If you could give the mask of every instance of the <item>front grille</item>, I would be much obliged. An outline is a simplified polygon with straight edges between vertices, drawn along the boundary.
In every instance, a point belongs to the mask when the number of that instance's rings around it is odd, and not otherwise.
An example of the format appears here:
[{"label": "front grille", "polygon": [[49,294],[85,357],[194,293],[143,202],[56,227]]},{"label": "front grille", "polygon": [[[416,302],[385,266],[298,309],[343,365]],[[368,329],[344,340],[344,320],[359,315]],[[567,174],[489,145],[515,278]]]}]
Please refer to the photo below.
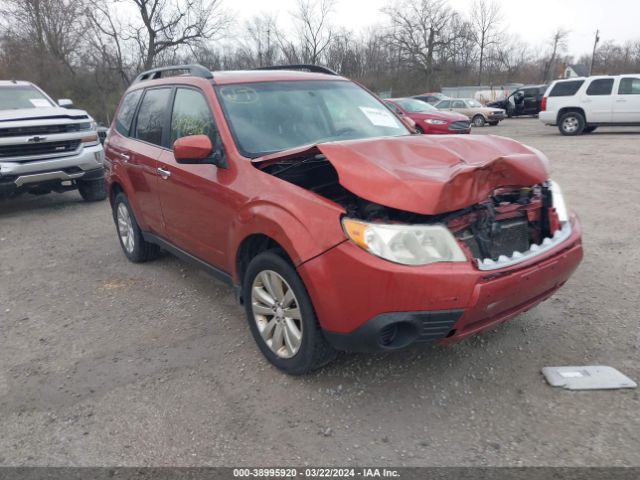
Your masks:
[{"label": "front grille", "polygon": [[457,121],[452,123],[451,122],[450,129],[453,130],[461,130],[470,128],[470,121]]},{"label": "front grille", "polygon": [[26,136],[37,135],[57,134],[64,133],[76,132],[90,129],[90,123],[86,122],[84,123],[49,125],[28,126],[5,128],[0,128],[0,137]]},{"label": "front grille", "polygon": [[529,236],[529,226],[526,218],[514,219],[496,222],[497,228],[475,235],[468,229],[457,235],[469,248],[476,259],[490,258],[496,260],[502,255],[511,256],[515,251],[524,252],[529,249],[530,245]]},{"label": "front grille", "polygon": [[13,157],[17,157],[36,156],[54,154],[61,154],[74,151],[80,146],[80,140],[69,140],[64,141],[41,143],[33,143],[17,145],[0,145],[0,158]]}]

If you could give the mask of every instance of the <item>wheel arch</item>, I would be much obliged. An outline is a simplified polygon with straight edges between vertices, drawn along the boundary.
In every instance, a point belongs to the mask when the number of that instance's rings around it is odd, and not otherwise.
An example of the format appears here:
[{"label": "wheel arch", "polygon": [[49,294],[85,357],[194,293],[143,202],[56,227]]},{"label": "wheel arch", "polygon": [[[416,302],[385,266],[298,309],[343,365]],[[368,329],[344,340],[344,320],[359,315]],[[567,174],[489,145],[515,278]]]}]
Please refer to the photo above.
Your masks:
[{"label": "wheel arch", "polygon": [[562,107],[558,112],[556,119],[557,124],[559,124],[562,116],[567,113],[573,112],[581,114],[585,120],[585,125],[587,121],[586,113],[583,108],[579,107]]}]

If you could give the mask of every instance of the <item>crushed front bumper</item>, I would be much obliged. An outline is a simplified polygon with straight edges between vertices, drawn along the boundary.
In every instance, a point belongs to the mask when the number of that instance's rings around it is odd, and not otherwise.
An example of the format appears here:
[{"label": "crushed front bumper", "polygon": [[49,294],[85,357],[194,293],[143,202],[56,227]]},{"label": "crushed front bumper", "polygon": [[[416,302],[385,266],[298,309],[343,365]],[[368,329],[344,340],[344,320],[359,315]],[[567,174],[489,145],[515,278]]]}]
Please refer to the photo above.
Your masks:
[{"label": "crushed front bumper", "polygon": [[577,217],[572,217],[572,232],[570,237],[555,248],[525,262],[502,269],[482,271],[471,263],[446,263],[415,267],[394,264],[371,255],[350,242],[344,242],[324,254],[301,265],[299,271],[309,292],[321,326],[328,340],[338,349],[356,351],[395,350],[416,342],[434,342],[451,343],[507,320],[533,307],[550,296],[567,281],[582,259],[581,230]]}]

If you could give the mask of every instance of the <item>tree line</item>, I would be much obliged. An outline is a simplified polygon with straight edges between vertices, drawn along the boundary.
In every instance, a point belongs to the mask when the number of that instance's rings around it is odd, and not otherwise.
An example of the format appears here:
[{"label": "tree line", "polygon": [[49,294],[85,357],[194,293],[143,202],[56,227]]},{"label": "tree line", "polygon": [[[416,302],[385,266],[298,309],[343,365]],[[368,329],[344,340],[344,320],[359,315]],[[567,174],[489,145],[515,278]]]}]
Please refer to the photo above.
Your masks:
[{"label": "tree line", "polygon": [[[54,96],[71,98],[102,122],[109,122],[122,93],[140,71],[158,66],[198,62],[213,70],[246,69],[286,63],[305,63],[322,64],[379,92],[391,92],[396,96],[414,94],[447,86],[481,84],[499,86],[507,82],[540,83],[556,78],[561,65],[576,62],[591,66],[591,54],[575,60],[567,55],[568,31],[558,28],[542,49],[533,47],[507,31],[514,26],[506,24],[498,4],[493,0],[473,0],[467,13],[456,11],[444,0],[390,0],[381,12],[380,23],[358,33],[337,26],[335,16],[336,0],[297,0],[293,12],[259,13],[240,22],[230,14],[225,0],[0,0],[0,79],[31,80]],[[620,73],[640,70],[640,40],[623,44],[607,41],[596,48],[593,73]]]}]

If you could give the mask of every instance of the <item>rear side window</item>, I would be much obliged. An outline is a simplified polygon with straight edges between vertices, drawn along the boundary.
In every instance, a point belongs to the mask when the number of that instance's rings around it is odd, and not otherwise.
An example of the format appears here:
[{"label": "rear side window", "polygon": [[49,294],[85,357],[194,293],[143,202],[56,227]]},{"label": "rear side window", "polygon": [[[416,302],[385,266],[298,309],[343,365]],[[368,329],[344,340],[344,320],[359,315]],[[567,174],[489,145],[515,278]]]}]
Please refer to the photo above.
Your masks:
[{"label": "rear side window", "polygon": [[172,145],[179,138],[187,136],[204,134],[210,138],[214,145],[216,129],[215,123],[207,102],[203,94],[196,90],[185,88],[178,88],[176,91],[172,115],[171,126],[171,135],[170,144]]},{"label": "rear side window", "polygon": [[618,94],[625,95],[640,95],[640,78],[627,77],[621,79],[618,91]]},{"label": "rear side window", "polygon": [[584,82],[584,80],[578,80],[572,81],[559,82],[555,84],[551,91],[549,95],[551,97],[568,96],[572,96],[577,92]]},{"label": "rear side window", "polygon": [[453,103],[452,108],[466,108],[465,105],[466,104],[462,101],[456,101],[454,102]]},{"label": "rear side window", "polygon": [[600,95],[611,95],[614,79],[597,79],[593,80],[587,89],[586,94],[591,96]]},{"label": "rear side window", "polygon": [[135,138],[158,146],[162,146],[163,130],[166,118],[169,100],[171,92],[171,88],[155,89],[147,90],[142,100],[137,117],[136,125]]},{"label": "rear side window", "polygon": [[136,90],[131,92],[130,92],[125,96],[123,100],[116,118],[116,130],[123,135],[128,136],[137,105],[142,94],[142,90]]}]

